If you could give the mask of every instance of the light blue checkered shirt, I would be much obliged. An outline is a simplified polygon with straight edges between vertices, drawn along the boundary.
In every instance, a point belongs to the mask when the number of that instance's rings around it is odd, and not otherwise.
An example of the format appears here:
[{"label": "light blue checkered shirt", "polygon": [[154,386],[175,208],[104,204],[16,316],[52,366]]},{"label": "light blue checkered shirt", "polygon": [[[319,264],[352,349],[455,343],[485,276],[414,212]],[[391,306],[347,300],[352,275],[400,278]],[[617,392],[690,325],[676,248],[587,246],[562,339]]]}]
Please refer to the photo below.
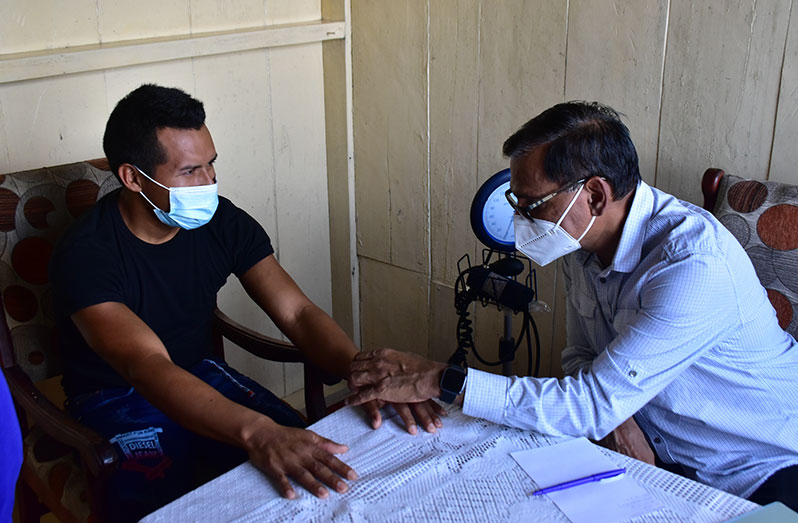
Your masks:
[{"label": "light blue checkered shirt", "polygon": [[496,422],[556,435],[586,436],[599,440],[632,415],[649,438],[659,458],[668,463],[680,463],[696,480],[747,498],[766,478],[782,467],[798,464],[798,343],[779,327],[774,311],[746,253],[732,235],[706,211],[641,183],[637,188],[612,265],[602,270],[595,255],[581,250],[563,258],[567,295],[567,346],[561,355],[566,378],[508,378],[470,369],[464,403],[464,413]]}]

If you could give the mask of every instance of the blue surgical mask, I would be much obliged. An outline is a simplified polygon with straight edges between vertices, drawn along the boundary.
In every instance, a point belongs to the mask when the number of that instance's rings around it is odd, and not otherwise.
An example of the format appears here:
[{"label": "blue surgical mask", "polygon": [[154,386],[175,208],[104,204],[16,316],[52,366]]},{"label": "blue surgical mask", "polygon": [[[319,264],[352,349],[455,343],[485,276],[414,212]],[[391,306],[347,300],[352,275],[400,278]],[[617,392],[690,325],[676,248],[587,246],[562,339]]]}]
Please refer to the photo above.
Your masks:
[{"label": "blue surgical mask", "polygon": [[173,227],[178,227],[189,230],[203,226],[211,220],[218,206],[218,187],[216,183],[209,185],[181,187],[167,187],[158,182],[138,168],[134,166],[145,177],[157,185],[169,191],[170,211],[166,213],[155,205],[143,192],[139,192],[153,208],[155,214],[160,221],[166,225]]}]

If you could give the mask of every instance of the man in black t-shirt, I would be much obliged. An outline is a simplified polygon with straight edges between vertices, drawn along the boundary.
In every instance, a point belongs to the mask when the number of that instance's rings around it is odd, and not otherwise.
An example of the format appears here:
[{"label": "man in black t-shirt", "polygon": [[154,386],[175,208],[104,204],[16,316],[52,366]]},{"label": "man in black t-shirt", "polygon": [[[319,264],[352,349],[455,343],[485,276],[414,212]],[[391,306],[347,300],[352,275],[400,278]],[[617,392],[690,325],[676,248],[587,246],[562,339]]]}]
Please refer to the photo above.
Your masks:
[{"label": "man in black t-shirt", "polygon": [[[193,488],[195,464],[215,474],[248,458],[273,479],[284,497],[296,497],[288,476],[319,497],[327,497],[329,487],[343,493],[356,473],[335,456],[347,448],[303,429],[301,419],[264,388],[211,356],[210,327],[217,293],[231,273],[237,276],[250,296],[313,363],[332,374],[345,379],[357,348],[334,321],[304,295],[274,257],[270,240],[258,223],[228,200],[218,196],[214,163],[217,156],[201,103],[179,90],[146,84],[127,95],[113,110],[106,127],[103,145],[111,167],[123,186],[105,197],[64,235],[51,261],[51,279],[66,365],[63,383],[71,413],[116,443],[123,463],[109,487],[115,520],[136,519]],[[433,402],[394,405],[412,434],[416,432],[416,419],[429,432],[440,426],[439,409]],[[375,429],[381,420],[376,403],[366,407]]]}]

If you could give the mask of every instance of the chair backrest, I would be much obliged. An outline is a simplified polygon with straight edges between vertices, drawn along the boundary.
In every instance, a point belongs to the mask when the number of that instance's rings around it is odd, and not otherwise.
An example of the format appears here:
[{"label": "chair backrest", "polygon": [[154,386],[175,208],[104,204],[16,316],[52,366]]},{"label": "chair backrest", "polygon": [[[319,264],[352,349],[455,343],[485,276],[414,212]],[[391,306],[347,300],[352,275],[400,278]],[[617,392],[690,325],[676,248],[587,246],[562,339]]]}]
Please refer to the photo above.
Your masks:
[{"label": "chair backrest", "polygon": [[[48,265],[55,243],[68,226],[95,203],[98,199],[119,186],[119,182],[108,169],[108,161],[102,159],[0,175],[0,289],[5,320],[11,340],[1,335],[2,351],[2,366],[6,368],[16,363],[34,382],[63,373],[58,353],[52,299],[48,277]],[[9,340],[13,348],[8,347]]]},{"label": "chair backrest", "polygon": [[707,169],[702,180],[702,190],[704,194],[704,208],[711,211],[719,220],[737,239],[747,252],[775,310],[781,327],[798,339],[798,246],[798,186],[782,183],[747,179],[727,174],[718,169]]}]

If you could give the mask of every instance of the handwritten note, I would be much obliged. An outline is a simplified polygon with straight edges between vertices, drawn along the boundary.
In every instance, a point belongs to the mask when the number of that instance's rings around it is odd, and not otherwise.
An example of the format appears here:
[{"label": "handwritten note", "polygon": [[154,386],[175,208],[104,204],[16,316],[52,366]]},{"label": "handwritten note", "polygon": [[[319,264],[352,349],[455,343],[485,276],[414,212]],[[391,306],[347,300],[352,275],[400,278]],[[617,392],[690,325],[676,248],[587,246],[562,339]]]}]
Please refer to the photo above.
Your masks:
[{"label": "handwritten note", "polygon": [[[624,521],[662,508],[661,504],[644,490],[627,472],[626,474],[609,479],[586,484],[546,494],[573,523],[607,523]],[[594,445],[585,438],[578,438],[551,446],[515,452],[510,454],[541,489],[594,474],[618,468],[615,464]]]}]

